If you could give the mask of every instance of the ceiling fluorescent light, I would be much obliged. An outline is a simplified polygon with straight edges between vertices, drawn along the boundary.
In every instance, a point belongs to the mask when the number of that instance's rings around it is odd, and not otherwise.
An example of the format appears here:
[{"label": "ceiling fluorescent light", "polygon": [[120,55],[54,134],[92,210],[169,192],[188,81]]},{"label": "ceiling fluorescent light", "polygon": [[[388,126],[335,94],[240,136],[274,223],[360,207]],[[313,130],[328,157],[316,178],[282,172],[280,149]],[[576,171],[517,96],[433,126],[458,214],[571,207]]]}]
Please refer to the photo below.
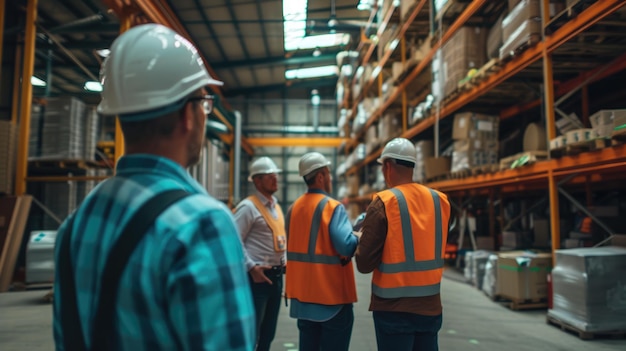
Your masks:
[{"label": "ceiling fluorescent light", "polygon": [[96,92],[102,92],[102,86],[100,82],[94,81],[86,81],[84,85],[84,89],[89,91]]},{"label": "ceiling fluorescent light", "polygon": [[330,76],[337,75],[338,71],[337,66],[333,65],[329,65],[327,66],[323,66],[307,68],[293,69],[285,71],[285,79],[302,79],[320,77]]},{"label": "ceiling fluorescent light", "polygon": [[31,76],[31,85],[35,86],[42,87],[46,86],[48,84],[46,82],[40,79],[35,76]]},{"label": "ceiling fluorescent light", "polygon": [[336,33],[334,34],[327,34],[311,36],[307,36],[301,39],[296,45],[295,49],[310,49],[345,45],[349,42],[350,38],[349,34],[343,33]]}]

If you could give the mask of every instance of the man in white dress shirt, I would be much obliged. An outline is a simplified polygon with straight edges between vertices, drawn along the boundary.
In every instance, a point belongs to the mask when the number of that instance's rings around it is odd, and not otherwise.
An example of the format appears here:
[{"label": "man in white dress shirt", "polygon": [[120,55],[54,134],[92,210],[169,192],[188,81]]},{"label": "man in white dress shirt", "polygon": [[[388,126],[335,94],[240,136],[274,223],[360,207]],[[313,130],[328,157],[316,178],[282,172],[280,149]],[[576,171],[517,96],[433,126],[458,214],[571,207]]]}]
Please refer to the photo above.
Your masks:
[{"label": "man in white dress shirt", "polygon": [[269,351],[275,334],[281,299],[283,283],[282,279],[285,263],[286,237],[283,213],[273,194],[278,190],[278,175],[281,171],[269,157],[262,157],[251,163],[249,181],[254,183],[257,192],[238,203],[234,215],[244,248],[244,254],[249,275],[256,313],[257,351]]}]

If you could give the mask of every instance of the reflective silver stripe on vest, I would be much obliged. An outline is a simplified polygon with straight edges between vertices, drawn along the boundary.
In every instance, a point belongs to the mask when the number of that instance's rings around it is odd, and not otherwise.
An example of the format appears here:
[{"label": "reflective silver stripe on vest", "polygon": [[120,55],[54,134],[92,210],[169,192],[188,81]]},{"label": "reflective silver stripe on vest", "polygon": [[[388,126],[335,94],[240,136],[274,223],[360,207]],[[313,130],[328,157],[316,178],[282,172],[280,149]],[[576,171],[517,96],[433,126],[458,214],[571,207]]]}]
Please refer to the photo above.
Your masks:
[{"label": "reflective silver stripe on vest", "polygon": [[387,288],[382,288],[372,283],[372,293],[380,297],[387,298],[415,297],[419,297],[430,296],[435,295],[440,293],[440,284],[437,284],[425,286],[411,286],[407,287]]},{"label": "reflective silver stripe on vest", "polygon": [[402,232],[406,259],[405,262],[389,264],[387,263],[381,263],[378,268],[383,273],[391,273],[408,272],[425,271],[442,268],[444,264],[441,253],[442,243],[442,234],[441,211],[440,200],[438,194],[434,191],[429,189],[433,198],[435,209],[435,260],[415,261],[415,253],[413,247],[413,234],[411,228],[410,216],[405,198],[403,193],[397,189],[390,189],[396,198],[398,203],[401,220]]},{"label": "reflective silver stripe on vest", "polygon": [[329,264],[341,264],[339,256],[319,255],[315,254],[316,243],[318,238],[323,211],[329,200],[326,196],[318,204],[314,213],[310,230],[308,251],[306,254],[302,253],[287,252],[287,260],[312,263]]}]

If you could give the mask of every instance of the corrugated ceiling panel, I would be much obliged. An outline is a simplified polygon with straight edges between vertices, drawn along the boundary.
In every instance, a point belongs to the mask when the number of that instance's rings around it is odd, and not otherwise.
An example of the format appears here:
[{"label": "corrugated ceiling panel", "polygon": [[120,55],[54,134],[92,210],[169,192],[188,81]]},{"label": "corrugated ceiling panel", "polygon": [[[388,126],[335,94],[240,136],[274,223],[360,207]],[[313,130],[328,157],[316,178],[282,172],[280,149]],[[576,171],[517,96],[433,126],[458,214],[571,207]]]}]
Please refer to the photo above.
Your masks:
[{"label": "corrugated ceiling panel", "polygon": [[[260,25],[251,23],[247,24],[240,24],[241,32],[247,51],[251,58],[259,58],[266,57],[267,55]],[[269,40],[268,43],[269,46]]]},{"label": "corrugated ceiling panel", "polygon": [[242,86],[245,87],[253,86],[257,85],[257,83],[253,74],[252,70],[248,67],[245,67],[234,70]]}]

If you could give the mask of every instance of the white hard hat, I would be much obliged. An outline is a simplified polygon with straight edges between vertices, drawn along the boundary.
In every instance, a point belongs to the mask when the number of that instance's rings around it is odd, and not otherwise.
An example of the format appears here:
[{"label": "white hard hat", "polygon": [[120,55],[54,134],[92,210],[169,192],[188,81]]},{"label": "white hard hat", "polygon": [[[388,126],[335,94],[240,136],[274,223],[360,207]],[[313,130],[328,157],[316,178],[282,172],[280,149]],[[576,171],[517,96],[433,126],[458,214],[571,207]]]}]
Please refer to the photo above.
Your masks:
[{"label": "white hard hat", "polygon": [[196,48],[186,39],[171,29],[159,24],[146,24],[133,27],[118,37],[113,43],[110,54],[104,62],[101,74],[101,81],[103,85],[102,99],[96,111],[104,115],[119,115],[122,120],[135,121],[144,120],[157,117],[181,108],[185,97],[197,90],[208,85],[223,85],[223,83],[212,78],[209,74]]},{"label": "white hard hat", "polygon": [[268,157],[261,157],[253,162],[250,166],[250,174],[247,181],[252,181],[252,179],[255,175],[264,174],[280,173],[282,170],[278,168],[274,162]]},{"label": "white hard hat", "polygon": [[390,158],[392,159],[401,160],[413,163],[416,163],[416,151],[415,147],[408,139],[402,138],[395,138],[387,143],[384,148],[379,159],[378,158],[378,163],[382,163],[384,159]]},{"label": "white hard hat", "polygon": [[318,169],[329,166],[332,163],[326,159],[321,153],[317,152],[311,152],[302,156],[299,161],[299,175],[303,177]]}]

